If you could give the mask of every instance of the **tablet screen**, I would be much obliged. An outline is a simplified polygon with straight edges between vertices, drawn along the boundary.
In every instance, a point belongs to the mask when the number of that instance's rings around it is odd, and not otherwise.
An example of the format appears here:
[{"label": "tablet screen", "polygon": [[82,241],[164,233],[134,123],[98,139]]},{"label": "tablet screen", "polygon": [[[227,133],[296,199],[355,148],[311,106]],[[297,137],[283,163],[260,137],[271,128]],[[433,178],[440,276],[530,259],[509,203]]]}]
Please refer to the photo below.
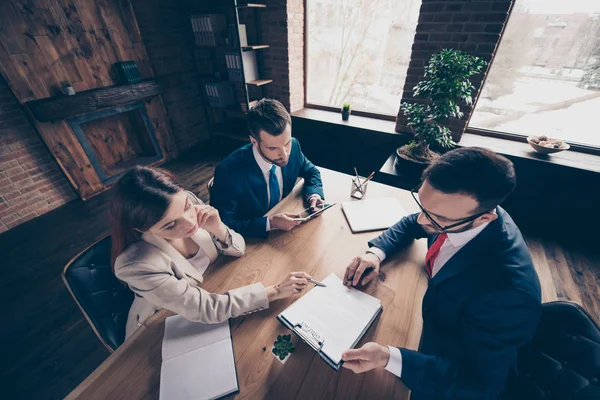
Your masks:
[{"label": "tablet screen", "polygon": [[314,213],[311,208],[306,209],[299,213],[299,218],[296,219],[299,220],[308,220],[312,218],[326,210],[334,205],[336,203],[332,203],[330,204],[327,203],[323,204],[322,208],[318,210]]}]

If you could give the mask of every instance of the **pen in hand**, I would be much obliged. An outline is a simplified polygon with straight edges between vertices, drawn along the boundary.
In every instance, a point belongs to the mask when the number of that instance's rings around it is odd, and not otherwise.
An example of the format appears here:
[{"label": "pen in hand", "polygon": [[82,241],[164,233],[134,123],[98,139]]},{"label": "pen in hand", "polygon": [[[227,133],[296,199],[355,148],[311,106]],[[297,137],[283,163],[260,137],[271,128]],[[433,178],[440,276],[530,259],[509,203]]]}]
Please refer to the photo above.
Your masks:
[{"label": "pen in hand", "polygon": [[327,287],[326,285],[318,281],[316,281],[312,279],[307,279],[309,283],[312,283],[316,285],[316,286],[323,287]]}]

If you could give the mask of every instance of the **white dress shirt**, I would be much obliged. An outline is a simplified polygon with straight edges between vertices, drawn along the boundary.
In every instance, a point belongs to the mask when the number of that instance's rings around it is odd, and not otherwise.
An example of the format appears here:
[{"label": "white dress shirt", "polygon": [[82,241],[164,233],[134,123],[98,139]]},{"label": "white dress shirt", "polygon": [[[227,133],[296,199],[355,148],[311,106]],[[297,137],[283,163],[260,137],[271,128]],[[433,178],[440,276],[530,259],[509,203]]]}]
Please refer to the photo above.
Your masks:
[{"label": "white dress shirt", "polygon": [[[266,182],[267,188],[267,204],[270,204],[270,189],[269,185],[270,171],[274,164],[267,161],[260,155],[256,147],[253,144],[253,151],[254,157],[259,167],[263,173]],[[282,168],[276,165],[276,175],[279,185],[279,189],[280,189],[278,202],[282,199],[283,183]],[[267,217],[266,226],[266,230],[270,232],[270,225],[269,220]]]},{"label": "white dress shirt", "polygon": [[[252,147],[254,157],[259,167],[263,173],[267,186],[267,204],[270,204],[270,189],[269,185],[270,171],[274,164],[271,163],[263,158],[254,145]],[[275,164],[276,169],[275,171],[276,175],[279,185],[279,195],[278,202],[282,200],[283,187],[283,183],[282,168],[276,165]],[[269,220],[267,217],[266,226],[266,230],[270,232],[270,225]],[[309,199],[309,200],[316,196],[320,198],[319,194],[313,194]]]},{"label": "white dress shirt", "polygon": [[202,248],[200,247],[195,255],[188,259],[187,259],[193,267],[194,266],[199,272],[202,276],[210,264],[210,258]]},{"label": "white dress shirt", "polygon": [[[463,232],[453,233],[447,233],[448,237],[442,246],[434,262],[432,270],[432,277],[434,277],[447,262],[463,247],[485,229],[489,223],[484,223],[477,227]],[[402,358],[400,350],[396,347],[388,346],[390,353],[390,358],[385,368],[388,371],[401,378],[402,366]],[[383,262],[387,255],[380,249],[372,246],[367,252],[373,253]]]}]

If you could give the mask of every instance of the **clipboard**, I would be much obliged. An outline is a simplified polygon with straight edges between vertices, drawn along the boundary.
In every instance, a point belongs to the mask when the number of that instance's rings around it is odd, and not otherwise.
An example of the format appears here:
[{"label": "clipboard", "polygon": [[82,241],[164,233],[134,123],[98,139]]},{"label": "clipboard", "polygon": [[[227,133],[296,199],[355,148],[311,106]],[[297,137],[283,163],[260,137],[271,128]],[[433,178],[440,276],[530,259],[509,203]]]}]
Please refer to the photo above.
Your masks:
[{"label": "clipboard", "polygon": [[[284,317],[281,314],[276,317],[280,322],[299,337],[303,341],[316,351],[320,358],[328,364],[332,368],[338,372],[344,361],[337,363],[326,355],[322,350],[325,342],[325,338],[321,337],[318,333],[303,322],[294,326]],[[366,333],[373,323],[381,313],[384,307],[381,307],[373,317],[359,336],[349,349],[353,349]]]},{"label": "clipboard", "polygon": [[[284,326],[296,334],[301,340],[307,344],[335,371],[339,371],[343,363],[341,356],[342,350],[354,348],[373,324],[381,312],[383,308],[379,300],[355,289],[349,289],[343,286],[341,279],[332,274],[322,281],[327,284],[327,288],[315,287],[279,314],[277,318]],[[327,307],[321,307],[317,305],[322,304],[323,296],[331,296],[333,302],[329,302]],[[322,316],[316,316],[312,309],[322,312]],[[350,315],[356,318],[350,319],[345,317]],[[354,308],[360,303],[358,311]],[[345,323],[348,329],[341,325]],[[313,298],[303,299],[308,296]]]}]

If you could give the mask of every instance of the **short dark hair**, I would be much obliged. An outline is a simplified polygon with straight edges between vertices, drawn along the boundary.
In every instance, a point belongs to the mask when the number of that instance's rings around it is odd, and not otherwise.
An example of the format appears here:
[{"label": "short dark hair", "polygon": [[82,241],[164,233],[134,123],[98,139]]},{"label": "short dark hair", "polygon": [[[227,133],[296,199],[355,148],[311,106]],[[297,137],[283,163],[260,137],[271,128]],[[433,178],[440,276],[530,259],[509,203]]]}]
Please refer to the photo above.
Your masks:
[{"label": "short dark hair", "polygon": [[260,131],[263,130],[273,136],[278,136],[283,133],[288,125],[291,125],[291,119],[290,115],[283,105],[277,100],[264,98],[257,102],[249,111],[247,117],[247,121],[250,133],[255,139],[260,140]]},{"label": "short dark hair", "polygon": [[448,194],[462,193],[474,197],[479,203],[479,212],[491,211],[511,194],[516,186],[516,176],[512,162],[506,158],[486,149],[474,147],[455,149],[444,154],[427,168],[423,173],[422,178],[428,182],[435,189]]}]

